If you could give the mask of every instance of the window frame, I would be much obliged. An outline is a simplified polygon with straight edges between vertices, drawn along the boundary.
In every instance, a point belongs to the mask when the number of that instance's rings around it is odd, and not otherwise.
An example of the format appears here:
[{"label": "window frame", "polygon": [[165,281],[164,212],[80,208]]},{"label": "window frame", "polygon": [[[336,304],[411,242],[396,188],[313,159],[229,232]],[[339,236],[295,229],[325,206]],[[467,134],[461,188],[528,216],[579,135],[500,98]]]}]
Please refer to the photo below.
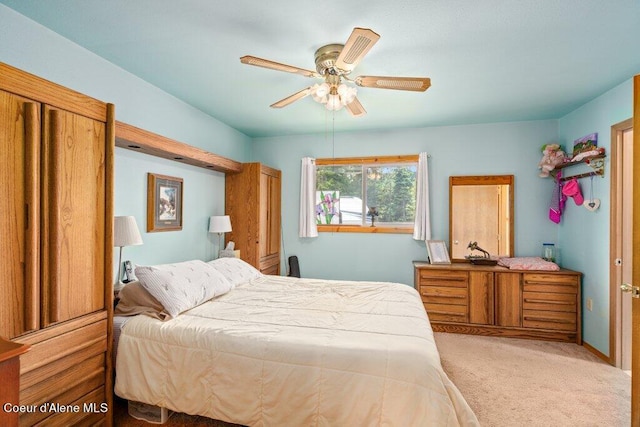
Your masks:
[{"label": "window frame", "polygon": [[[393,164],[413,163],[418,164],[419,157],[418,153],[413,155],[376,156],[360,157],[328,158],[316,159],[316,166],[360,165]],[[412,234],[414,230],[414,224],[407,226],[380,226],[344,225],[318,224],[317,229],[319,233],[324,232],[372,233]]]}]

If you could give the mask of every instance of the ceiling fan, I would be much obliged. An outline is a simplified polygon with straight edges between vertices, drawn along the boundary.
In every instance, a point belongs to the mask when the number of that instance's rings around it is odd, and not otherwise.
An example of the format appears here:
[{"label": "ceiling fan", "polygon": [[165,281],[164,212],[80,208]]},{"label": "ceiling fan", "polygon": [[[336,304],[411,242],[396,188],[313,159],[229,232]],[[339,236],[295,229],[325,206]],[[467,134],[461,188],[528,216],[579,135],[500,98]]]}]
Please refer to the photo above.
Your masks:
[{"label": "ceiling fan", "polygon": [[372,30],[355,27],[345,44],[330,44],[320,47],[315,53],[316,71],[304,69],[248,55],[240,58],[241,63],[261,67],[298,74],[303,76],[323,79],[323,83],[310,86],[271,105],[274,108],[281,108],[310,95],[318,102],[324,104],[328,110],[339,110],[344,106],[352,115],[358,117],[367,113],[355,95],[358,89],[344,82],[353,83],[358,86],[363,87],[425,92],[430,86],[430,79],[425,77],[396,77],[374,76],[359,76],[352,80],[348,76],[378,40],[380,36]]}]

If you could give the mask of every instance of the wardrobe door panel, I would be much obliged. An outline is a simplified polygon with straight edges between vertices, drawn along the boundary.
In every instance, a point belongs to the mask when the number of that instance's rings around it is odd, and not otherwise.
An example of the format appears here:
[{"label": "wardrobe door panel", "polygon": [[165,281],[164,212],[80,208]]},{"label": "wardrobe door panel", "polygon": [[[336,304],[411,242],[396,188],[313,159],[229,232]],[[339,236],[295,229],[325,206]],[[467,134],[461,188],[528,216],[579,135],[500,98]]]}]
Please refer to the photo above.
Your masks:
[{"label": "wardrobe door panel", "polygon": [[281,202],[281,184],[279,176],[269,176],[269,202],[268,206],[269,218],[268,225],[269,229],[268,250],[268,255],[278,254],[280,249],[280,224]]},{"label": "wardrobe door panel", "polygon": [[4,91],[0,91],[0,170],[0,191],[3,197],[0,206],[0,270],[0,335],[10,339],[39,327],[39,274],[38,251],[39,215],[38,190],[39,178],[39,104]]},{"label": "wardrobe door panel", "polygon": [[269,253],[270,244],[269,242],[270,238],[269,205],[269,176],[264,173],[260,173],[260,188],[259,192],[260,196],[258,208],[259,210],[259,231],[260,235],[259,244],[259,259],[266,257]]},{"label": "wardrobe door panel", "polygon": [[61,110],[44,107],[44,168],[42,189],[45,218],[42,245],[46,250],[43,254],[43,321],[45,325],[70,319],[105,308],[104,272],[105,248],[105,187],[106,183],[105,162],[105,125],[101,122]]}]

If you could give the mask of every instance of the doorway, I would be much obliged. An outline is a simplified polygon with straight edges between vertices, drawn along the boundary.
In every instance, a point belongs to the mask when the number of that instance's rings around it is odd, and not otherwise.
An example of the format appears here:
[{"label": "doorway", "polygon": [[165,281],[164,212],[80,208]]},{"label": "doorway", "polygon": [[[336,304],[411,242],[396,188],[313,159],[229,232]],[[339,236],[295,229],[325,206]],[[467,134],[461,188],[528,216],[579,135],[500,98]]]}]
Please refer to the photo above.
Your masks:
[{"label": "doorway", "polygon": [[621,283],[632,283],[632,270],[633,248],[632,242],[633,214],[632,204],[633,196],[633,120],[629,119],[611,127],[611,199],[610,294],[610,363],[630,373],[631,369],[631,343],[632,307],[630,294],[621,292],[620,287]]}]

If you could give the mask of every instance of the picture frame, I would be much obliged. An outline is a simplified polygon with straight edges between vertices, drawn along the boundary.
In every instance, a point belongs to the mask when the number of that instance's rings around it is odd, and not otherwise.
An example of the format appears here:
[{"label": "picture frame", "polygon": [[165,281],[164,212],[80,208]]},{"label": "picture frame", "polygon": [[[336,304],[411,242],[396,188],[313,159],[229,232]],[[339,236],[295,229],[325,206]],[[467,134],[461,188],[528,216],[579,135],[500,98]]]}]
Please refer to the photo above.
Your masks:
[{"label": "picture frame", "polygon": [[430,264],[451,264],[451,262],[446,244],[443,240],[427,240],[426,242],[427,252]]},{"label": "picture frame", "polygon": [[147,232],[152,232],[175,231],[182,230],[183,179],[159,174],[148,173],[147,192]]}]

